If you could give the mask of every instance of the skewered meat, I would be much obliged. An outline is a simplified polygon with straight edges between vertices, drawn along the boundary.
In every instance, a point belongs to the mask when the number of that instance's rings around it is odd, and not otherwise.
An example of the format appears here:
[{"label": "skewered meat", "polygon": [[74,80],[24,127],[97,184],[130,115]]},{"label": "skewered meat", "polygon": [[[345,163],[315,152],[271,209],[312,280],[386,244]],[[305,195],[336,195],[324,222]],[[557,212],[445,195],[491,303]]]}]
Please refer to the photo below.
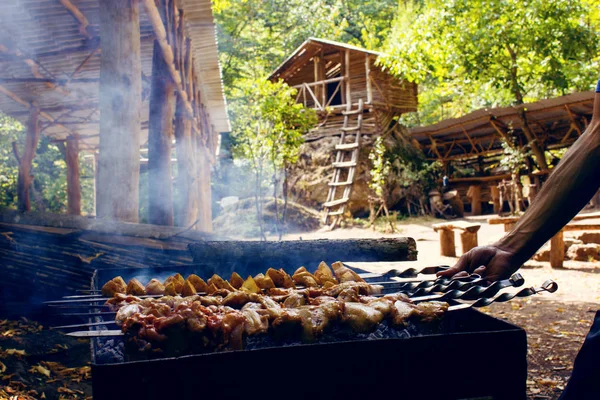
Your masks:
[{"label": "skewered meat", "polygon": [[126,289],[126,293],[132,295],[138,296],[145,295],[146,293],[144,286],[142,285],[140,281],[135,278],[134,278],[129,281],[129,282]]},{"label": "skewered meat", "polygon": [[296,308],[298,307],[306,304],[306,297],[303,295],[299,293],[295,293],[290,295],[284,300],[283,305],[286,308]]},{"label": "skewered meat", "polygon": [[349,303],[345,303],[344,314],[343,313],[344,322],[348,324],[355,332],[368,332],[373,330],[377,325],[383,321],[385,315],[377,309],[366,304],[350,302]]},{"label": "skewered meat", "polygon": [[200,296],[200,301],[202,305],[207,306],[217,306],[222,304],[223,298],[220,296],[212,296],[208,295],[210,296]]},{"label": "skewered meat", "polygon": [[319,285],[313,274],[309,273],[304,267],[300,267],[294,274],[292,278],[296,284],[301,285],[307,287],[318,287]]},{"label": "skewered meat", "polygon": [[356,272],[345,266],[340,262],[333,262],[332,267],[336,277],[340,283],[347,282],[365,282]]},{"label": "skewered meat", "polygon": [[318,267],[314,274],[314,276],[318,283],[324,286],[332,286],[338,284],[337,280],[334,276],[333,272],[325,262],[321,262]]},{"label": "skewered meat", "polygon": [[244,282],[243,278],[237,273],[235,272],[233,272],[230,278],[230,282],[232,286],[236,289],[240,289],[242,286]]},{"label": "skewered meat", "polygon": [[175,296],[179,294],[176,289],[176,287],[175,282],[171,280],[172,281],[164,281],[166,282],[165,287],[165,295],[170,296]]},{"label": "skewered meat", "polygon": [[230,291],[235,291],[235,288],[227,281],[222,278],[218,275],[214,274],[207,282],[209,286],[212,285],[216,286],[217,289],[224,289]]},{"label": "skewered meat", "polygon": [[419,317],[422,322],[431,322],[442,317],[449,307],[449,304],[445,302],[433,301],[417,303],[417,313]]},{"label": "skewered meat", "polygon": [[155,279],[151,279],[148,283],[145,288],[146,293],[149,295],[164,295],[165,293],[165,287],[159,280]]},{"label": "skewered meat", "polygon": [[254,281],[255,281],[257,286],[262,289],[266,289],[275,288],[275,284],[271,278],[261,273],[259,273],[254,277]]},{"label": "skewered meat", "polygon": [[340,291],[337,297],[340,301],[347,302],[358,302],[359,300],[359,296],[357,291],[352,288],[349,287],[344,289]]},{"label": "skewered meat", "polygon": [[101,289],[102,296],[111,297],[118,293],[125,294],[127,290],[127,285],[121,276],[117,276],[111,280],[106,283]]},{"label": "skewered meat", "polygon": [[283,288],[295,288],[294,282],[291,276],[282,269],[276,270],[272,268],[269,268],[266,273],[267,276],[271,278],[276,287]]},{"label": "skewered meat", "polygon": [[189,280],[187,280],[184,282],[184,286],[182,290],[182,295],[187,297],[188,296],[193,296],[197,294],[197,292],[195,288]]},{"label": "skewered meat", "polygon": [[182,275],[178,273],[174,275],[167,278],[164,283],[166,289],[170,283],[173,283],[174,288],[175,292],[180,294],[182,292],[184,285],[185,281]]},{"label": "skewered meat", "polygon": [[248,276],[248,277],[244,282],[241,289],[242,290],[252,293],[256,293],[258,294],[262,293],[262,291],[251,276]]},{"label": "skewered meat", "polygon": [[344,282],[323,291],[324,294],[333,297],[337,297],[343,290],[347,289],[351,289],[355,290],[359,294],[364,295],[368,295],[381,293],[383,287],[379,285],[371,285],[365,282]]},{"label": "skewered meat", "polygon": [[245,333],[249,335],[253,335],[267,332],[269,327],[269,320],[266,315],[262,315],[255,309],[250,308],[246,308],[241,311],[246,319],[244,326]]},{"label": "skewered meat", "polygon": [[242,291],[236,291],[230,293],[222,300],[221,305],[228,306],[234,308],[242,308],[246,303],[253,302],[259,302],[259,295]]},{"label": "skewered meat", "polygon": [[208,285],[203,279],[198,276],[194,274],[192,274],[188,276],[187,281],[188,281],[192,284],[196,291],[196,292],[207,293],[208,289]]}]

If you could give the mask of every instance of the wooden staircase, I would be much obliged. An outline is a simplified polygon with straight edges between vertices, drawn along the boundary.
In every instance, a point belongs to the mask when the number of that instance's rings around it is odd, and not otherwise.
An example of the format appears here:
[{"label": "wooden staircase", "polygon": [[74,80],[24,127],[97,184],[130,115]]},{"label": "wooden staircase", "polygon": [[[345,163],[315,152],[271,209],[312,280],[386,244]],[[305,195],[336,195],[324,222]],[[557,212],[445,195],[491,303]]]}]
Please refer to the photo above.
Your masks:
[{"label": "wooden staircase", "polygon": [[[347,110],[342,112],[344,116],[344,120],[339,142],[335,147],[336,155],[333,163],[334,173],[329,185],[329,190],[327,200],[323,205],[324,209],[324,224],[330,229],[334,229],[341,220],[345,211],[349,201],[359,156],[363,113],[363,102],[361,98],[358,104],[358,108],[352,111],[349,106]],[[354,141],[346,143],[347,134],[354,135]]]}]

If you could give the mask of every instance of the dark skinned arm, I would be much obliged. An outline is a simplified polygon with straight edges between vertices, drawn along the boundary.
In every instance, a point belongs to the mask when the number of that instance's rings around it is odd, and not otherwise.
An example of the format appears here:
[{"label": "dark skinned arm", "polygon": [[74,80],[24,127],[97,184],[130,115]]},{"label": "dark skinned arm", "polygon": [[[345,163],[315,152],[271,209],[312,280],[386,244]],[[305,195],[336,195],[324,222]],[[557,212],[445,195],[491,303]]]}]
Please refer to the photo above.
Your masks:
[{"label": "dark skinned arm", "polygon": [[456,265],[437,275],[448,277],[459,277],[475,272],[492,281],[507,278],[533,256],[538,249],[558,232],[586,205],[600,187],[600,92],[600,80],[595,95],[592,119],[587,129],[571,147],[554,170],[530,207],[519,220],[514,229],[493,245],[477,247],[466,253],[460,258]]}]

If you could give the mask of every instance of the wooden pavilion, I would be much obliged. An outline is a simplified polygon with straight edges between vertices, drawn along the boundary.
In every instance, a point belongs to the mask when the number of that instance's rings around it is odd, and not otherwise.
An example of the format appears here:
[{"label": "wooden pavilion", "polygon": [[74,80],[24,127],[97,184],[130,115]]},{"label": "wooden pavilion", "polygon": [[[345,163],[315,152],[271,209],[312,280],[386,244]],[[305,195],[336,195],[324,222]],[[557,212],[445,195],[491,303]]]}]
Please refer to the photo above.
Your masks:
[{"label": "wooden pavilion", "polygon": [[516,106],[478,110],[459,118],[445,120],[436,124],[411,129],[411,135],[417,142],[428,159],[442,162],[448,171],[450,166],[475,169],[477,176],[450,179],[451,186],[459,191],[465,204],[469,204],[473,214],[477,215],[482,213],[482,203],[493,202],[498,209],[496,187],[501,180],[510,180],[511,176],[505,172],[485,176],[483,172],[491,166],[498,163],[503,154],[502,141],[507,141],[521,147],[529,143],[533,157],[529,161],[530,179],[536,187],[540,186],[540,177],[549,174],[549,164],[544,151],[569,147],[582,133],[588,125],[592,115],[594,92],[583,92]]},{"label": "wooden pavilion", "polygon": [[[220,132],[230,131],[220,72],[215,29],[210,0],[4,0],[0,6],[0,111],[23,122],[27,128],[26,146],[22,151],[14,150],[19,162],[18,198],[20,211],[29,211],[29,190],[33,177],[32,164],[40,134],[65,144],[68,191],[68,213],[78,215],[81,211],[78,152],[90,153],[95,159],[96,217],[125,222],[138,222],[140,164],[147,164],[149,183],[149,224],[187,226],[196,222],[200,230],[211,231],[210,168],[215,159]],[[181,200],[174,205],[172,179]],[[177,177],[172,172],[172,162],[177,162]],[[176,158],[171,158],[175,147]]]},{"label": "wooden pavilion", "polygon": [[367,193],[353,193],[352,188],[358,174],[356,170],[360,163],[366,163],[364,151],[361,156],[361,148],[369,145],[377,135],[386,135],[399,128],[395,121],[402,113],[417,111],[417,85],[397,78],[382,69],[375,63],[381,53],[325,39],[309,38],[288,57],[270,76],[271,81],[282,80],[289,85],[298,89],[297,101],[317,111],[319,118],[318,124],[305,138],[306,142],[314,142],[324,138],[339,137],[339,141],[335,147],[331,149],[330,169],[325,172],[330,175],[329,190],[326,198],[320,199],[320,203],[326,210],[325,222],[332,216],[334,226],[345,211],[349,202],[359,196],[366,197]]}]

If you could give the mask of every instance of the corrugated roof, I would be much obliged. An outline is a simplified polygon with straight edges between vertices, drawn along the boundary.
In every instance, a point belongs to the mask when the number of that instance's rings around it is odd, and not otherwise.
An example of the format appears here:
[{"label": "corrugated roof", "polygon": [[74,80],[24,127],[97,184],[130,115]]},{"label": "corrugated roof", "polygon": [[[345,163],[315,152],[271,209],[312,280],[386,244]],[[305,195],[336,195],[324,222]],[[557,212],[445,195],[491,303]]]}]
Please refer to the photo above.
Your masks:
[{"label": "corrugated roof", "polygon": [[[96,52],[70,81],[72,74],[93,51],[99,47],[99,10],[100,0],[69,0],[85,17],[90,24],[84,30],[80,29],[80,23],[59,0],[4,0],[0,6],[0,85],[14,93],[26,102],[34,102],[58,123],[52,124],[43,119],[43,134],[62,140],[71,133],[81,136],[82,148],[96,148],[98,141],[98,82],[100,67],[100,53]],[[194,64],[199,79],[203,100],[209,114],[210,122],[218,133],[230,130],[218,56],[215,24],[213,19],[210,0],[181,0],[179,5],[185,12],[186,34],[192,41]],[[142,120],[143,144],[147,134],[149,77],[151,76],[154,33],[145,13],[141,10],[140,19],[142,69],[145,79],[143,84],[144,100],[142,110]],[[0,110],[24,122],[27,117],[27,108],[0,92]],[[38,82],[34,78],[48,79],[52,82]]]}]

